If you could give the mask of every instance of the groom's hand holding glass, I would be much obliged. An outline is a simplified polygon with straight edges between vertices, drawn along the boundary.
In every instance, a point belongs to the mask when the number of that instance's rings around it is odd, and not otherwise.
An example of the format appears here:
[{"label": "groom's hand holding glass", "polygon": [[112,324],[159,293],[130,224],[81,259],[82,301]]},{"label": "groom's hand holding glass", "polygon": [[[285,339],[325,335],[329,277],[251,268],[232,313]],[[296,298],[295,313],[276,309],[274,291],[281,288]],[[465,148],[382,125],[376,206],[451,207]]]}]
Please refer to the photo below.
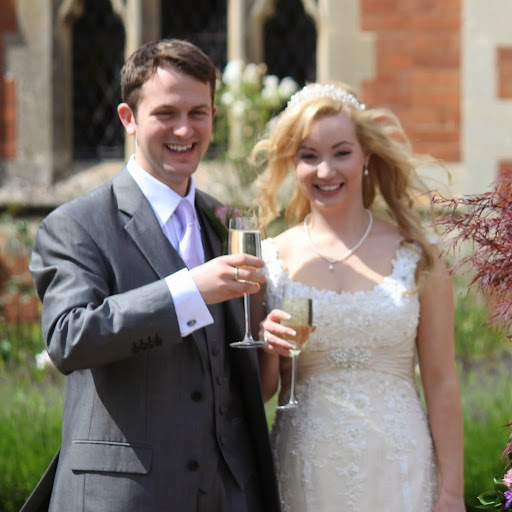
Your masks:
[{"label": "groom's hand holding glass", "polygon": [[265,283],[265,277],[261,270],[265,263],[259,258],[245,253],[221,256],[208,261],[203,264],[193,268],[189,271],[192,278],[206,304],[214,304],[235,298],[242,297],[246,294],[252,295],[258,292],[261,284]]}]

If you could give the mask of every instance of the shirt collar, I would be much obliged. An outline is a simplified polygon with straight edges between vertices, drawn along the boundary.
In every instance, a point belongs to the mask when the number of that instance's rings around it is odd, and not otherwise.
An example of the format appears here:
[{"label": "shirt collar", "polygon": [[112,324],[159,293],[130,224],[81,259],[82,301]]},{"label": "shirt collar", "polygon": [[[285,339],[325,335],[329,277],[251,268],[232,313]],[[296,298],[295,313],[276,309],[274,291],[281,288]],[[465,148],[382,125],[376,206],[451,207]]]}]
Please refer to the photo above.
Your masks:
[{"label": "shirt collar", "polygon": [[159,221],[163,227],[173,214],[179,203],[183,199],[187,199],[194,209],[195,197],[195,184],[192,176],[190,180],[189,192],[184,198],[172,189],[154,177],[142,168],[136,161],[132,154],[127,163],[127,169],[149,202]]}]

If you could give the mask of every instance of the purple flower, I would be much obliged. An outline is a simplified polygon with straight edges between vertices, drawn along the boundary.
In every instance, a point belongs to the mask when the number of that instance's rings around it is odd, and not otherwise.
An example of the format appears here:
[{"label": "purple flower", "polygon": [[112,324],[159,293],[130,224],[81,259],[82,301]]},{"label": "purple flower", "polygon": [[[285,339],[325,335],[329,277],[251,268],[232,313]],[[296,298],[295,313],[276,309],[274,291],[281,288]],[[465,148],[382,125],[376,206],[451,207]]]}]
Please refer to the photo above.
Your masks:
[{"label": "purple flower", "polygon": [[220,222],[227,228],[229,219],[232,218],[242,216],[242,212],[235,208],[227,206],[218,206],[215,210],[215,215]]},{"label": "purple flower", "polygon": [[229,219],[242,216],[243,212],[234,207],[226,206],[217,206],[214,211],[205,210],[205,212],[217,234],[221,242],[223,255],[227,253],[228,230],[229,224]]},{"label": "purple flower", "polygon": [[506,491],[505,490],[504,496],[506,500],[507,500],[505,504],[502,505],[501,509],[504,510],[509,510],[512,503],[512,491],[510,490]]}]

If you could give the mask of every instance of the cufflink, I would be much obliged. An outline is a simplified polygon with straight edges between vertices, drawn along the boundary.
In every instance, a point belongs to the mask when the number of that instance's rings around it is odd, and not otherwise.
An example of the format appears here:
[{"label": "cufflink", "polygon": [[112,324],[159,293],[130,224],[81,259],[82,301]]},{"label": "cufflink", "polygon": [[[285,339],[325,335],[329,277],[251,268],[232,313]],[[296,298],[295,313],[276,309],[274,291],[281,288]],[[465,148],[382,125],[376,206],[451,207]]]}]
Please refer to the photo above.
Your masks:
[{"label": "cufflink", "polygon": [[188,327],[193,327],[197,322],[197,320],[193,319],[192,319],[188,321],[187,324]]}]

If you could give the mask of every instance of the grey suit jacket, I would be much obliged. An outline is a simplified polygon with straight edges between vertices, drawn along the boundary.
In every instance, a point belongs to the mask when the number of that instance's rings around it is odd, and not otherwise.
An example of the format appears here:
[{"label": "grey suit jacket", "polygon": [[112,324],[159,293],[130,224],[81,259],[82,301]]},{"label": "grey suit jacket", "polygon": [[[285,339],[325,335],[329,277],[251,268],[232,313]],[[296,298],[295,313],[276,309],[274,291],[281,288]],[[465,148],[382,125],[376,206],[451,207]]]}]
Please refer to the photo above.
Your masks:
[{"label": "grey suit jacket", "polygon": [[[252,472],[257,472],[264,491],[265,510],[278,512],[279,506],[255,351],[229,349],[226,345],[242,336],[242,309],[240,300],[210,306],[215,323],[182,340],[171,296],[163,278],[186,266],[164,235],[148,202],[124,167],[112,181],[83,197],[61,206],[45,219],[38,230],[30,267],[38,293],[43,303],[42,324],[47,349],[56,367],[67,376],[61,450],[22,510],[26,512],[48,509],[48,498],[51,491],[50,510],[71,512],[88,510],[135,511],[179,510],[194,510],[198,488],[207,484],[206,474],[215,469],[219,453],[223,454],[240,486],[244,486]],[[197,190],[196,206],[201,222],[206,255],[211,258],[221,253],[221,243],[204,212],[220,204],[207,194]]]}]

